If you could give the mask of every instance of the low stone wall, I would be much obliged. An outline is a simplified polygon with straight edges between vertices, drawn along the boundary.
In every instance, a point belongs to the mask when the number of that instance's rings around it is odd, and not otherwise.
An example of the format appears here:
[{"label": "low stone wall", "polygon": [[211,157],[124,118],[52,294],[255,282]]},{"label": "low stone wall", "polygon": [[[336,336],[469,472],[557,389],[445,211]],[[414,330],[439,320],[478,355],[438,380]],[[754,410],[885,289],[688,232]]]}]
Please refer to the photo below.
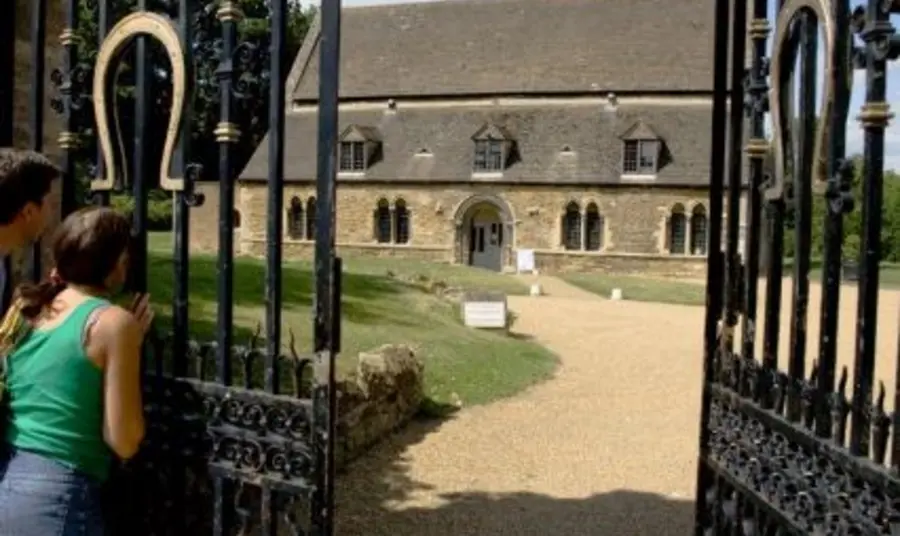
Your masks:
[{"label": "low stone wall", "polygon": [[365,452],[382,438],[405,424],[416,415],[424,398],[423,379],[424,365],[408,345],[384,345],[377,349],[359,354],[356,371],[339,380],[337,385],[338,401],[338,418],[336,440],[336,464],[340,468]]},{"label": "low stone wall", "polygon": [[[535,267],[543,273],[558,273],[576,271],[597,271],[609,273],[699,278],[705,275],[707,260],[705,256],[688,256],[560,251],[554,250],[535,250]],[[356,258],[365,257],[400,258],[439,263],[452,263],[453,251],[450,247],[376,244],[339,243],[335,246],[339,255]],[[235,230],[235,254],[265,258],[266,244],[265,240],[240,238],[241,230]],[[286,239],[282,242],[285,259],[312,259],[314,252],[314,242]],[[191,242],[192,251],[208,253],[217,252],[217,241]],[[507,271],[514,270],[513,266],[508,266]]]},{"label": "low stone wall", "polygon": [[574,252],[538,250],[535,253],[535,265],[538,270],[545,273],[553,273],[579,271],[589,272],[594,271],[630,275],[701,278],[705,275],[707,260],[705,256],[684,256]]},{"label": "low stone wall", "polygon": [[[368,257],[388,258],[395,257],[431,262],[450,262],[452,255],[452,249],[439,246],[426,246],[356,243],[337,243],[336,248],[338,255],[355,258]],[[285,259],[312,259],[314,254],[314,241],[291,240],[286,238],[283,242],[283,250]],[[238,241],[237,253],[258,257],[265,257],[266,245],[265,240],[251,239],[242,239]]]}]

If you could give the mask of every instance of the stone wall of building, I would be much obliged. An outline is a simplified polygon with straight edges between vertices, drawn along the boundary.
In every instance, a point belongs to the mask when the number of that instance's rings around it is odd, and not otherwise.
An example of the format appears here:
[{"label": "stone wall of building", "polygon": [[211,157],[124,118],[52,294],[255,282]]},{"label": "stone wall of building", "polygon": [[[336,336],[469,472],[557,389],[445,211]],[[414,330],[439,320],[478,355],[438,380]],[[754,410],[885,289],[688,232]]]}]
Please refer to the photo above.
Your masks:
[{"label": "stone wall of building", "polygon": [[[458,229],[468,199],[474,196],[501,199],[509,208],[514,225],[511,248],[534,249],[539,268],[551,271],[579,269],[602,269],[630,272],[653,271],[676,274],[695,274],[705,266],[705,257],[668,255],[666,241],[667,219],[676,203],[689,210],[699,204],[706,204],[706,191],[699,189],[626,188],[619,187],[573,188],[542,186],[443,185],[439,186],[410,185],[404,186],[341,183],[337,195],[337,241],[341,254],[356,256],[400,256],[440,262],[459,262]],[[241,216],[241,226],[236,232],[237,253],[264,256],[267,211],[265,184],[244,182],[239,187],[235,205]],[[583,209],[591,202],[596,203],[604,220],[604,248],[598,252],[566,251],[562,245],[562,218],[567,204],[574,201]],[[374,210],[382,197],[392,203],[402,198],[409,210],[410,220],[409,244],[376,244],[374,232]],[[213,251],[217,249],[217,196],[214,191],[207,194],[207,204],[192,213],[192,245],[196,250]],[[285,224],[285,257],[306,257],[312,254],[311,241],[288,238]],[[316,193],[313,185],[288,185],[285,190],[285,207],[295,197],[305,202]],[[203,192],[213,189],[215,185],[201,185]]]},{"label": "stone wall of building", "polygon": [[[218,251],[219,192],[218,183],[204,182],[195,185],[195,192],[203,196],[203,203],[199,206],[190,208],[189,241],[193,251],[212,252]],[[236,229],[236,233],[240,233],[240,229]],[[236,234],[236,241],[240,235]]]}]

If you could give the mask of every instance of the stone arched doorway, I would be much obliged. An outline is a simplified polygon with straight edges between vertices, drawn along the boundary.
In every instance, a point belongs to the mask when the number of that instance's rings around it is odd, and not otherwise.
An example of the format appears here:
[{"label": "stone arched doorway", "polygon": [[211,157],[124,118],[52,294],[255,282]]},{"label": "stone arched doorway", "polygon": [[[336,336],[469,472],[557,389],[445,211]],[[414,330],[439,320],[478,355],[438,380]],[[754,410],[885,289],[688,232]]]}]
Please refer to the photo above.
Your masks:
[{"label": "stone arched doorway", "polygon": [[495,196],[476,195],[469,198],[458,206],[455,215],[456,228],[457,262],[501,272],[505,266],[509,266],[512,260],[514,222],[510,208],[506,202]]}]

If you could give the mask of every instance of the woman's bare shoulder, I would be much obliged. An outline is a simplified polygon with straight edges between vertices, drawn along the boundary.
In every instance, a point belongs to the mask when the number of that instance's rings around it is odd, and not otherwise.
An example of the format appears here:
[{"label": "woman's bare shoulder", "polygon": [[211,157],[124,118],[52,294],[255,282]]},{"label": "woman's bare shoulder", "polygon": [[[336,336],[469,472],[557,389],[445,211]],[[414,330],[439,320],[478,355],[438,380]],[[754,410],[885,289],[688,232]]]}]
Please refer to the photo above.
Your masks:
[{"label": "woman's bare shoulder", "polygon": [[129,311],[117,305],[110,305],[99,312],[93,327],[96,336],[104,340],[109,341],[115,339],[129,339],[133,337],[139,340],[140,332],[140,328],[133,314]]}]

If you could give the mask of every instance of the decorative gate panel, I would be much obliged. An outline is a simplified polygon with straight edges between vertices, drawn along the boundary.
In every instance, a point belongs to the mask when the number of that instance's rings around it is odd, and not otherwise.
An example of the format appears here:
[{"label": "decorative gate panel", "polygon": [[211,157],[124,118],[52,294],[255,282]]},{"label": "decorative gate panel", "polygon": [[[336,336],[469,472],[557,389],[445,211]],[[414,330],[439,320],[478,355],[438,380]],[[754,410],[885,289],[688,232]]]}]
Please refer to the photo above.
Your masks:
[{"label": "decorative gate panel", "polygon": [[[893,413],[887,408],[884,382],[874,391],[876,359],[897,359],[896,355],[876,356],[884,169],[884,134],[891,116],[886,99],[886,64],[900,55],[890,16],[900,11],[897,1],[871,0],[853,10],[847,0],[779,0],[773,24],[768,19],[768,0],[716,1],[715,97],[712,128],[710,250],[708,269],[708,297],[705,327],[705,359],[697,498],[696,535],[762,534],[880,535],[900,532],[900,437],[897,433],[900,401],[895,393]],[[854,170],[845,148],[853,69],[865,69],[865,103],[858,118],[864,131],[861,198],[854,200],[852,182]],[[837,336],[839,303],[842,280],[857,279],[859,296],[852,371],[838,367]],[[812,228],[823,227],[820,326],[818,342],[807,333],[813,251]],[[790,333],[780,334],[786,221],[792,226],[793,240]],[[852,210],[862,210],[861,244],[844,244],[844,219]],[[757,347],[757,285],[765,284],[761,349]],[[744,252],[738,251],[738,230],[743,216],[749,230]],[[824,220],[813,220],[815,196],[824,199]],[[748,71],[743,70],[748,37],[753,55]],[[788,356],[779,356],[780,338],[789,337]],[[817,359],[806,361],[807,347],[818,344]],[[749,158],[749,174],[743,178],[741,149]],[[724,205],[728,205],[724,249],[721,244]],[[774,28],[771,59],[766,58],[766,40]],[[765,140],[766,113],[771,123],[772,141]],[[859,256],[858,265],[847,262],[846,251]],[[746,195],[747,215],[740,214],[742,195]],[[745,106],[727,107],[729,97]],[[729,85],[729,40],[732,57]],[[824,72],[816,60],[824,57]],[[767,175],[766,161],[774,162]]]},{"label": "decorative gate panel", "polygon": [[[138,0],[136,10],[113,21],[113,0],[66,0],[66,28],[58,38],[65,51],[63,65],[49,76],[59,93],[53,104],[66,124],[58,142],[65,151],[62,207],[64,216],[81,204],[80,178],[90,172],[89,202],[109,204],[111,192],[132,193],[134,204],[131,290],[142,293],[147,287],[148,204],[151,187],[170,191],[173,201],[173,293],[171,333],[150,334],[144,354],[144,391],[148,430],[140,455],[118,470],[108,488],[111,534],[260,534],[331,535],[333,531],[335,397],[334,358],[339,349],[341,263],[334,250],[335,173],[340,1],[325,1],[320,13],[322,30],[316,224],[314,346],[312,354],[302,356],[282,331],[282,275],[284,123],[288,0],[269,1],[270,46],[267,52],[239,40],[240,4],[232,0],[204,3],[191,0]],[[250,81],[242,66],[268,60],[265,76],[269,79],[269,162],[265,329],[248,341],[234,341],[234,259],[235,145],[241,138],[241,125],[254,119],[242,115],[239,104]],[[193,188],[200,179],[218,180],[220,207],[217,268],[217,312],[215,340],[195,340],[191,332],[190,296],[189,211],[205,201]],[[211,177],[191,160],[192,90],[199,85],[217,89],[219,116],[214,132],[219,147],[217,176]],[[117,101],[118,67],[133,45],[134,108],[125,114]],[[101,42],[96,57],[79,56],[78,24],[86,11],[94,14]],[[32,0],[33,57],[43,58],[46,0]],[[30,101],[33,148],[41,150],[43,85],[37,82]],[[15,43],[10,32],[0,37],[0,78],[11,80]],[[199,50],[219,56],[213,79],[198,79],[193,55]],[[159,92],[166,93],[170,113],[166,132],[151,132],[151,114],[157,114]],[[12,98],[5,83],[0,86],[0,117],[11,118]],[[198,15],[214,13],[219,28],[195,30]],[[96,140],[92,170],[80,169],[79,159]],[[155,137],[164,137],[161,162],[150,156]],[[34,81],[45,79],[43,61],[34,62]],[[153,41],[162,50],[163,66],[155,59]],[[40,272],[38,253],[32,263],[33,276]],[[165,72],[166,87],[159,87],[160,68]],[[0,144],[11,144],[10,135],[0,137]]]}]

